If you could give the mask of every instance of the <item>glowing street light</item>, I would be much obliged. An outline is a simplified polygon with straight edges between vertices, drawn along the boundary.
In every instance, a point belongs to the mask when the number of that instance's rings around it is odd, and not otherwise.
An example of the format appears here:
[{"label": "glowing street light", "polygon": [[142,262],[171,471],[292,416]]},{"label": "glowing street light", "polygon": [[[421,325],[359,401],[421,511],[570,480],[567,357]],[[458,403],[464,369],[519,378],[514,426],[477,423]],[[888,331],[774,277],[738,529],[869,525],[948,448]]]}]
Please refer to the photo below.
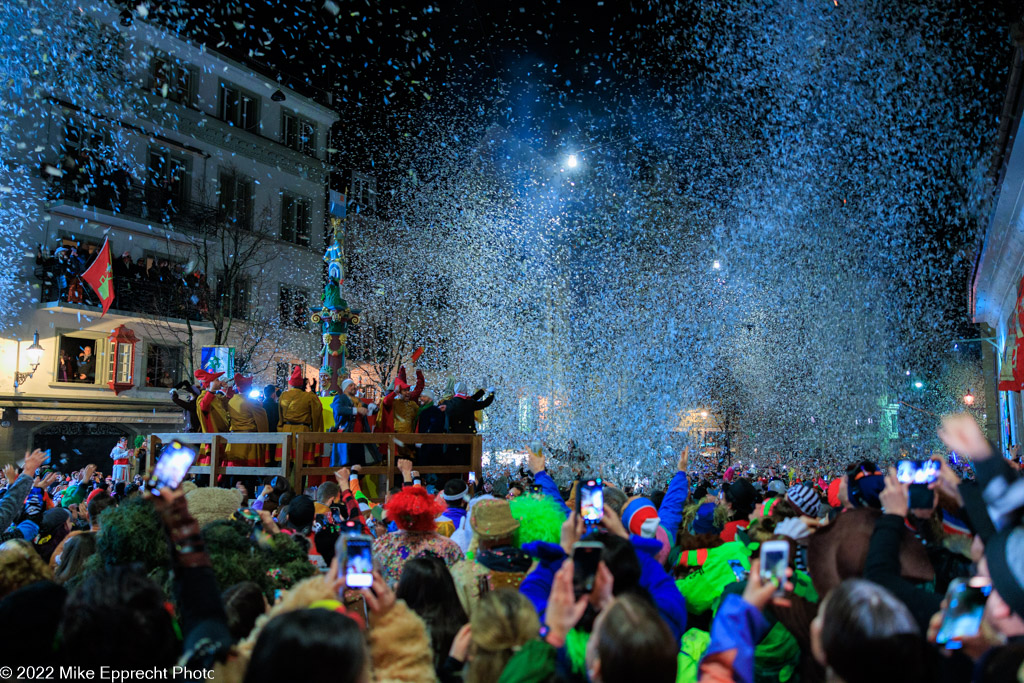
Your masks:
[{"label": "glowing street light", "polygon": [[701,417],[705,419],[708,418],[709,414],[707,411],[701,411],[701,414],[700,412]]},{"label": "glowing street light", "polygon": [[570,168],[576,168],[579,164],[578,158],[576,154],[572,154],[567,157],[566,165]]},{"label": "glowing street light", "polygon": [[923,388],[923,382],[919,380],[918,380],[913,383],[914,388],[919,390]]},{"label": "glowing street light", "polygon": [[964,395],[963,400],[964,404],[968,406],[974,406],[975,398],[969,389],[968,392]]}]

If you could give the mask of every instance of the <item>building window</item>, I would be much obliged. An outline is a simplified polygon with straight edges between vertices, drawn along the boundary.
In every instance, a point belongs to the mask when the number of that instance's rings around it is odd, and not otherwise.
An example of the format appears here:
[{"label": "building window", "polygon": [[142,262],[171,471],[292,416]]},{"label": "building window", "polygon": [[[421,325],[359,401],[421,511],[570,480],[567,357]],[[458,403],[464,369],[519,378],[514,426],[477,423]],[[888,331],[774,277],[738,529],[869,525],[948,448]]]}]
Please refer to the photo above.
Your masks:
[{"label": "building window", "polygon": [[161,210],[166,209],[172,214],[181,210],[188,196],[189,184],[189,177],[187,161],[171,155],[167,150],[154,149],[149,152],[147,171],[147,183],[146,192],[148,205]]},{"label": "building window", "polygon": [[229,318],[244,320],[248,318],[249,282],[249,277],[236,276],[230,281],[222,273],[217,279],[217,300],[221,307],[222,315]]},{"label": "building window", "polygon": [[284,192],[282,196],[281,239],[303,246],[310,246],[310,201]]},{"label": "building window", "polygon": [[230,124],[248,131],[259,132],[259,99],[233,86],[221,83],[220,88],[220,118]]},{"label": "building window", "polygon": [[290,148],[308,155],[314,155],[316,140],[316,128],[315,124],[291,112],[284,112],[282,116],[282,142]]},{"label": "building window", "polygon": [[376,181],[374,177],[358,172],[353,172],[351,192],[349,199],[355,203],[359,210],[372,212],[375,208],[376,200]]},{"label": "building window", "polygon": [[229,221],[238,223],[243,227],[247,229],[251,226],[253,209],[253,181],[249,178],[229,170],[221,170],[219,176],[219,194],[220,208],[223,218]]},{"label": "building window", "polygon": [[280,317],[283,326],[298,329],[305,329],[307,320],[308,304],[310,295],[307,290],[281,285],[280,290]]},{"label": "building window", "polygon": [[97,379],[100,374],[97,369],[98,357],[98,346],[102,344],[102,340],[86,337],[67,335],[60,335],[58,345],[58,364],[56,376],[56,381],[62,383],[97,384]]},{"label": "building window", "polygon": [[152,344],[148,344],[147,349],[146,360],[146,387],[172,388],[182,380],[183,364],[183,347]]},{"label": "building window", "polygon": [[287,362],[277,362],[275,370],[275,386],[280,389],[288,387],[288,382],[291,372],[292,364]]},{"label": "building window", "polygon": [[165,55],[152,58],[150,67],[151,89],[154,93],[173,101],[188,106],[192,105],[195,79],[193,70],[186,65],[180,63]]}]

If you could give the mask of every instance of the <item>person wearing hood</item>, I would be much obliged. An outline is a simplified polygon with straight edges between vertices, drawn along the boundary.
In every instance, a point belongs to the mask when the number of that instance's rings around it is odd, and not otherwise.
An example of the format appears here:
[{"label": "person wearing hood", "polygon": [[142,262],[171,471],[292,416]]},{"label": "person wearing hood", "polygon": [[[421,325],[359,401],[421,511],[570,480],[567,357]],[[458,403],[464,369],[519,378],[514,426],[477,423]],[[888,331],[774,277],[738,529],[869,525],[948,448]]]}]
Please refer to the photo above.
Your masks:
[{"label": "person wearing hood", "polygon": [[[228,406],[231,431],[235,433],[269,432],[268,418],[261,404],[248,396],[252,386],[252,377],[246,377],[235,373],[234,382],[236,393],[228,400]],[[262,444],[241,444],[235,443],[227,445],[227,456],[229,463],[239,466],[266,466],[268,458],[267,446]]]},{"label": "person wearing hood", "polygon": [[[454,395],[442,403],[447,419],[450,433],[457,434],[476,434],[475,412],[483,410],[490,406],[494,400],[494,388],[487,389],[487,397],[483,398],[485,394],[482,389],[468,396],[469,385],[463,382],[454,384]],[[450,445],[444,458],[446,464],[465,464],[469,462],[470,449],[468,444]]]},{"label": "person wearing hood", "polygon": [[[448,432],[446,409],[439,406],[434,401],[435,397],[433,391],[425,388],[420,394],[418,415],[416,421],[416,432],[423,434],[442,434]],[[422,466],[429,466],[442,464],[447,447],[443,444],[421,444],[418,450],[417,463]]]},{"label": "person wearing hood", "polygon": [[[323,432],[323,407],[315,393],[305,391],[305,382],[301,366],[295,365],[288,381],[290,388],[281,394],[279,401],[279,415],[277,431],[290,433]],[[303,465],[312,466],[317,456],[317,445],[307,445],[302,455]]]}]

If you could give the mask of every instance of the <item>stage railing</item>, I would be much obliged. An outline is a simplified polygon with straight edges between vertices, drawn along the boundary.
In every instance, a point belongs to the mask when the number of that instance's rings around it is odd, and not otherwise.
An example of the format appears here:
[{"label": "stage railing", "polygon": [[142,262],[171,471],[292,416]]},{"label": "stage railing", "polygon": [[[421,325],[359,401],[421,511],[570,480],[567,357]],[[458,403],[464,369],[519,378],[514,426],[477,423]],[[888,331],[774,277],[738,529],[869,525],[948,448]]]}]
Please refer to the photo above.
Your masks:
[{"label": "stage railing", "polygon": [[[329,444],[350,444],[387,445],[387,457],[377,464],[362,466],[359,474],[385,476],[388,485],[379,490],[381,497],[398,473],[397,458],[399,446],[438,445],[469,445],[469,464],[433,465],[415,465],[414,469],[422,475],[436,473],[457,474],[476,472],[477,481],[482,481],[482,436],[475,434],[359,433],[343,432],[304,432],[293,434],[279,431],[278,433],[153,433],[149,438],[147,454],[147,473],[152,471],[158,446],[175,440],[190,446],[209,446],[210,465],[195,465],[189,470],[189,474],[208,474],[212,483],[220,475],[281,475],[290,479],[294,490],[302,491],[305,477],[333,475],[337,468],[307,465],[303,461],[303,454],[308,446],[318,446],[316,458],[330,455]],[[263,467],[222,465],[226,455],[225,447],[230,444],[249,444],[266,445],[271,448],[281,447],[282,458],[278,465]]]}]

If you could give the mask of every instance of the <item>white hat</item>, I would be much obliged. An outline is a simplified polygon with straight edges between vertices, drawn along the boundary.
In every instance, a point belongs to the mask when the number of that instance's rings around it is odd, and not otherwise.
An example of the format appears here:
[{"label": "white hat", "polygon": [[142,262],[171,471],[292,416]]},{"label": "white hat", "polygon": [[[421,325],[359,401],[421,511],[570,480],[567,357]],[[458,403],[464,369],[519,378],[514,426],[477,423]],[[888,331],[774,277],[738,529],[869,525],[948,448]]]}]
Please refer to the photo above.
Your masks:
[{"label": "white hat", "polygon": [[453,390],[455,394],[465,394],[466,388],[466,384],[463,382],[456,382]]},{"label": "white hat", "polygon": [[354,380],[346,378],[342,383],[341,386],[342,393],[343,392],[350,386],[354,384]]}]

